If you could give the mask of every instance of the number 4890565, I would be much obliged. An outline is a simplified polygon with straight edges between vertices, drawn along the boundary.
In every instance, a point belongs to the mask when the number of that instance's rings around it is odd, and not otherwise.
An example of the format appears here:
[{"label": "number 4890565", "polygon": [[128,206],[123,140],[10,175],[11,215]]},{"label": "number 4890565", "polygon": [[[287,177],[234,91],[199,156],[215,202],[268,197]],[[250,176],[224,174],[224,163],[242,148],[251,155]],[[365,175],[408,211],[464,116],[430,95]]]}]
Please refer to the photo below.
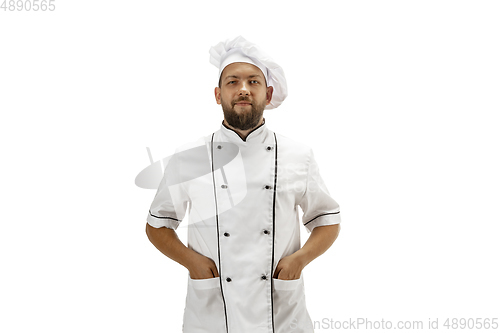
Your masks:
[{"label": "number 4890565", "polygon": [[0,8],[6,11],[48,11],[55,11],[55,0],[4,0]]}]

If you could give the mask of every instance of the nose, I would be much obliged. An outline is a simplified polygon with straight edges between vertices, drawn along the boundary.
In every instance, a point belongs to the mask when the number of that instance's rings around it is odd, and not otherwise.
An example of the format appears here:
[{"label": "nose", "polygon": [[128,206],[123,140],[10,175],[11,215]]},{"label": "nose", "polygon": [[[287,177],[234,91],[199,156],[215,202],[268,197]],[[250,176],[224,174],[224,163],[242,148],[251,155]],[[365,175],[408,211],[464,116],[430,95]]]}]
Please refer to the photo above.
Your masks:
[{"label": "nose", "polygon": [[248,89],[246,81],[245,83],[244,81],[240,87],[239,92],[240,97],[241,96],[247,96],[249,95],[249,91]]}]

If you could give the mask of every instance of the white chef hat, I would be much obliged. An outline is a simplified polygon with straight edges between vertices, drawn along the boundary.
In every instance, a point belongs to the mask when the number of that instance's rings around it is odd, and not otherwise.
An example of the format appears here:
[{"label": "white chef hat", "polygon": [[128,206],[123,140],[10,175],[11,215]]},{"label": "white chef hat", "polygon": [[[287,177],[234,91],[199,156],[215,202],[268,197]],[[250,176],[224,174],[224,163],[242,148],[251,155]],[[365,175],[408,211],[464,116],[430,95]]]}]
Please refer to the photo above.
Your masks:
[{"label": "white chef hat", "polygon": [[240,62],[249,63],[258,67],[264,75],[268,86],[273,86],[273,94],[271,102],[265,109],[272,109],[278,107],[284,100],[287,96],[287,85],[283,70],[280,66],[276,63],[256,45],[246,40],[240,35],[234,39],[221,42],[209,50],[210,56],[210,62],[219,69],[219,80],[224,68],[231,63]]}]

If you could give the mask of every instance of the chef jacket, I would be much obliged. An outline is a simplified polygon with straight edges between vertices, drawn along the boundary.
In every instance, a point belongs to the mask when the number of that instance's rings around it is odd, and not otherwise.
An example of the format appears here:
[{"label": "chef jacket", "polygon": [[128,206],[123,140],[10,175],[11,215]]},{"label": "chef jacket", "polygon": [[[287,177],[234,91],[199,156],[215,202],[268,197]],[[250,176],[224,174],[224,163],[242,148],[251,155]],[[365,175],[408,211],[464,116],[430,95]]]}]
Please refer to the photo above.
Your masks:
[{"label": "chef jacket", "polygon": [[179,156],[177,163],[173,163],[171,168],[167,167],[149,211],[147,222],[153,227],[177,228],[187,213],[189,217],[188,228],[188,247],[214,261],[220,277],[205,279],[193,279],[188,275],[188,287],[183,322],[183,333],[254,333],[258,332],[275,333],[313,333],[313,326],[305,304],[303,274],[297,280],[280,280],[272,277],[280,259],[293,253],[300,249],[300,223],[298,205],[303,210],[302,223],[310,233],[315,227],[340,223],[339,205],[330,195],[321,177],[311,148],[268,130],[265,121],[262,125],[251,131],[244,141],[235,131],[222,124],[220,130],[195,142],[178,148],[174,156]]}]

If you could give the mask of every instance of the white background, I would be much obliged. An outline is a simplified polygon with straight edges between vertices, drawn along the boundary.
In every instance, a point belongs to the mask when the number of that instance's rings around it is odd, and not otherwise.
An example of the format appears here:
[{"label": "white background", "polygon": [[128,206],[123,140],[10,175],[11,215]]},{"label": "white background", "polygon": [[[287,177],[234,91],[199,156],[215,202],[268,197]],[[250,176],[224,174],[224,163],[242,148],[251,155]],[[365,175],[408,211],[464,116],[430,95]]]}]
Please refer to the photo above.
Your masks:
[{"label": "white background", "polygon": [[[372,321],[422,320],[454,318],[499,317],[500,301],[498,254],[500,179],[499,172],[500,4],[496,1],[123,1],[57,1],[55,12],[0,11],[0,93],[2,161],[1,184],[2,200],[0,240],[1,270],[0,300],[1,304],[0,332],[180,332],[187,285],[187,270],[158,252],[145,235],[146,216],[155,191],[140,189],[134,185],[135,176],[150,163],[145,147],[150,146],[155,160],[165,157],[174,147],[218,130],[223,116],[213,96],[218,70],[209,63],[209,47],[239,34],[259,45],[285,69],[290,95],[278,109],[265,111],[266,124],[274,131],[312,146],[324,180],[342,209],[342,231],[331,249],[304,269],[306,300],[313,321],[365,318]],[[178,228],[183,240],[186,229]]]}]

